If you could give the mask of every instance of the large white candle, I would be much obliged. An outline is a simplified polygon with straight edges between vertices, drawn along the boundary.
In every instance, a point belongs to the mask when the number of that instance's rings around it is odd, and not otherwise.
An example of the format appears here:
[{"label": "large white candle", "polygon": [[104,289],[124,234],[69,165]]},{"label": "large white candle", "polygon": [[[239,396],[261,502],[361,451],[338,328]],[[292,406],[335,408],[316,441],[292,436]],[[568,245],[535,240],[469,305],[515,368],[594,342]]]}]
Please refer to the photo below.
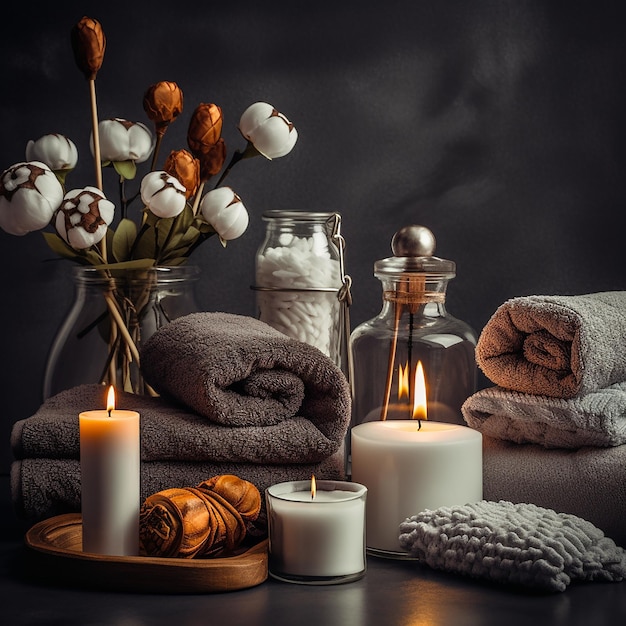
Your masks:
[{"label": "large white candle", "polygon": [[343,582],[361,577],[366,571],[365,542],[365,504],[367,489],[362,485],[349,482],[318,480],[315,497],[311,498],[311,481],[297,481],[280,483],[266,489],[268,515],[269,545],[269,570],[273,577],[289,581],[318,583]]},{"label": "large white candle", "polygon": [[112,409],[81,412],[79,416],[80,442],[82,535],[84,552],[112,555],[137,555],[139,551],[140,474],[140,417],[138,412]]},{"label": "large white candle", "polygon": [[387,420],[362,423],[352,428],[351,435],[352,465],[352,480],[366,486],[368,490],[366,510],[366,544],[369,552],[401,557],[405,552],[399,544],[399,526],[405,519],[427,509],[482,500],[482,434],[465,426],[422,420]]}]

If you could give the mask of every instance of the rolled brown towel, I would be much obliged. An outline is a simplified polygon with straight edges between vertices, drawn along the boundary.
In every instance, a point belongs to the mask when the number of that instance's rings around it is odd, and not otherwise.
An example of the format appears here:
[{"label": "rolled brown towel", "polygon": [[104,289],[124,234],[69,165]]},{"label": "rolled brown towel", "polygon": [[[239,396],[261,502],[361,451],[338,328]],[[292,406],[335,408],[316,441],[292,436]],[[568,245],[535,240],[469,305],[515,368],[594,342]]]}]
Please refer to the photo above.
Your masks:
[{"label": "rolled brown towel", "polygon": [[476,346],[476,360],[485,375],[498,386],[524,393],[562,398],[569,398],[586,394],[619,382],[626,381],[626,350],[623,343],[626,332],[626,291],[614,291],[570,296],[550,296],[538,295],[518,297],[508,300],[497,309],[482,331]]}]

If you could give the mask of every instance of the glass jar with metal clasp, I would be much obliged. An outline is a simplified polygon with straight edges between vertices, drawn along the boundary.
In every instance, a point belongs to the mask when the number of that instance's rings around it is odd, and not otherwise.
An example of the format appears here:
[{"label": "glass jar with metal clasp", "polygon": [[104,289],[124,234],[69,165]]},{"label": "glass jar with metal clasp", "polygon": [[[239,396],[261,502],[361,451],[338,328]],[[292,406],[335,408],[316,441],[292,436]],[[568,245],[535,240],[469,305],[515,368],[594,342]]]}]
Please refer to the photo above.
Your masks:
[{"label": "glass jar with metal clasp", "polygon": [[347,374],[347,341],[350,331],[348,313],[351,279],[345,274],[344,261],[345,243],[340,231],[341,217],[338,213],[270,210],[261,215],[267,227],[265,237],[256,254],[255,268],[257,316],[262,321],[289,336],[317,347]]}]

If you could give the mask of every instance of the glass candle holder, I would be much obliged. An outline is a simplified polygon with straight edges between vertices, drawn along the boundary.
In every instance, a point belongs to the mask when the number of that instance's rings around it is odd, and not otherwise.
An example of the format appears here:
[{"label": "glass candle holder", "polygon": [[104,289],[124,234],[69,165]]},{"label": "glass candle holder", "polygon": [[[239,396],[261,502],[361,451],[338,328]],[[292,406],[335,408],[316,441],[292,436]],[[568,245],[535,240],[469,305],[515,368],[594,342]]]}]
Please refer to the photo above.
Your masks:
[{"label": "glass candle holder", "polygon": [[365,535],[365,506],[367,490],[363,485],[342,481],[319,480],[314,486],[315,481],[296,481],[280,483],[267,488],[265,493],[268,517],[269,549],[269,572],[272,577],[286,582],[316,585],[327,585],[351,582],[362,577],[366,570]]},{"label": "glass candle holder", "polygon": [[[373,274],[382,282],[382,310],[376,317],[356,327],[350,338],[350,380],[353,398],[352,426],[375,420],[408,419],[421,418],[445,423],[464,424],[461,408],[463,403],[476,389],[477,369],[475,359],[476,333],[467,323],[452,316],[446,309],[446,293],[448,282],[457,275],[455,262],[433,256],[435,241],[432,231],[422,226],[413,225],[403,228],[394,235],[391,246],[395,256],[376,261]],[[347,441],[349,474],[350,437]],[[423,392],[418,383],[423,378]]]}]

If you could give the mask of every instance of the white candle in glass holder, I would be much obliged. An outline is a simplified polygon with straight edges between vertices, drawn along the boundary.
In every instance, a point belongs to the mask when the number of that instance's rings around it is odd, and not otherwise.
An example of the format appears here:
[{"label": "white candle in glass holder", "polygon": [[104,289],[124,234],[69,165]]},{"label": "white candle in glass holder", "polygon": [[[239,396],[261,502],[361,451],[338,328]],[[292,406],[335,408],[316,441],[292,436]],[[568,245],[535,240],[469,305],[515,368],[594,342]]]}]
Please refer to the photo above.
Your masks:
[{"label": "white candle in glass holder", "polygon": [[138,412],[115,409],[114,392],[110,387],[106,409],[79,413],[81,484],[81,502],[83,551],[107,555],[131,556],[139,553],[140,472],[140,417]]},{"label": "white candle in glass holder", "polygon": [[364,486],[350,482],[321,480],[317,482],[315,494],[312,498],[311,481],[286,482],[271,486],[266,491],[268,515],[270,573],[275,577],[293,582],[341,582],[362,576],[366,570],[365,549],[365,502],[367,490]]}]

